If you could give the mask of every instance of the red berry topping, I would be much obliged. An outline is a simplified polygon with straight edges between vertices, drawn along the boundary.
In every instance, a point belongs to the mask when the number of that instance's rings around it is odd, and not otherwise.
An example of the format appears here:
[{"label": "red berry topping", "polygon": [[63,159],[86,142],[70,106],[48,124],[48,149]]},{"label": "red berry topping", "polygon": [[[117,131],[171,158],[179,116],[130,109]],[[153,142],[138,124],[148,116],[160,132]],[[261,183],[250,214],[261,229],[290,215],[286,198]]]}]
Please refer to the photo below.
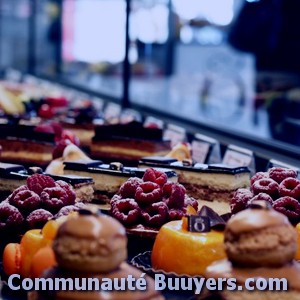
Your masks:
[{"label": "red berry topping", "polygon": [[197,200],[192,197],[191,197],[187,195],[185,195],[184,200],[184,206],[185,208],[189,206],[189,205],[193,207],[197,212],[198,210],[198,208],[199,204]]},{"label": "red berry topping", "polygon": [[148,168],[145,172],[144,176],[143,177],[143,181],[145,182],[150,181],[156,183],[161,186],[163,186],[167,181],[167,175],[163,172],[161,172],[157,170],[152,168]]},{"label": "red berry topping", "polygon": [[168,216],[168,208],[166,204],[162,202],[156,202],[147,207],[146,209],[142,211],[142,217],[146,225],[154,227],[159,227],[164,224],[167,220]]},{"label": "red berry topping", "polygon": [[121,186],[119,190],[119,194],[124,198],[133,198],[135,197],[136,189],[143,183],[142,179],[141,179],[137,177],[131,177]]},{"label": "red berry topping", "polygon": [[248,204],[248,203],[253,197],[253,195],[251,191],[250,190],[241,188],[242,189],[239,189],[234,193],[230,203],[231,212],[234,214],[235,214],[247,208]]},{"label": "red berry topping", "polygon": [[272,206],[273,202],[273,200],[270,195],[269,195],[265,193],[259,193],[259,194],[252,198],[248,203],[249,206],[253,201],[258,201],[260,200],[269,202]]},{"label": "red berry topping", "polygon": [[69,130],[63,130],[61,135],[61,139],[64,140],[69,140],[69,141],[77,146],[81,145],[80,144],[80,141],[78,137],[72,132]]},{"label": "red berry topping", "polygon": [[23,223],[24,219],[22,215],[17,208],[7,203],[1,203],[0,206],[0,229],[9,228],[14,228],[18,227]]},{"label": "red berry topping", "polygon": [[30,213],[26,219],[27,224],[29,228],[34,229],[34,228],[37,229],[42,228],[49,219],[53,218],[53,215],[48,211],[44,209],[39,209],[35,210],[31,213]]},{"label": "red berry topping", "polygon": [[42,202],[39,196],[40,195],[38,195],[32,191],[28,190],[20,190],[15,196],[10,199],[10,204],[14,205],[15,206],[21,210],[31,211],[36,209],[40,207]]},{"label": "red berry topping", "polygon": [[52,212],[56,212],[64,206],[72,204],[74,204],[74,201],[70,204],[68,196],[64,189],[60,187],[53,187],[51,188],[45,188],[43,192],[41,194],[41,201],[42,199],[44,205],[48,210]]},{"label": "red berry topping", "polygon": [[268,178],[269,176],[267,172],[257,172],[256,174],[252,176],[251,181],[250,179],[251,186],[253,185],[255,181],[260,180],[258,179]]},{"label": "red berry topping", "polygon": [[27,178],[27,185],[30,190],[35,192],[36,194],[41,195],[42,191],[46,188],[56,187],[55,186],[55,181],[50,177],[45,175],[39,174],[35,174]]},{"label": "red berry topping", "polygon": [[40,108],[38,112],[38,116],[42,118],[49,119],[53,118],[54,114],[54,112],[53,108],[52,108],[47,104],[43,104]]},{"label": "red berry topping", "polygon": [[180,184],[174,183],[170,189],[170,185],[167,186],[167,188],[163,189],[164,196],[167,196],[171,188],[171,193],[170,193],[168,198],[165,201],[165,202],[169,208],[182,208],[184,205],[184,200],[186,191],[184,187]]},{"label": "red berry topping", "polygon": [[262,178],[264,179],[260,179],[255,182],[254,183],[252,187],[253,193],[256,195],[260,193],[265,193],[270,195],[273,199],[277,197],[278,196],[278,192],[279,186],[277,182],[270,178]]},{"label": "red berry topping", "polygon": [[160,186],[158,184],[148,181],[150,182],[145,182],[140,185],[136,190],[135,198],[138,204],[146,206],[155,202],[159,202],[162,198],[162,194]]},{"label": "red berry topping", "polygon": [[286,178],[280,183],[279,188],[279,192],[280,196],[289,196],[294,198],[300,201],[300,180],[299,180],[295,178]]},{"label": "red berry topping", "polygon": [[277,199],[273,204],[273,208],[279,212],[280,212],[287,216],[292,223],[296,223],[299,221],[300,217],[300,203],[295,199],[291,197],[287,196]]},{"label": "red berry topping", "polygon": [[66,204],[64,205],[71,205],[75,204],[76,194],[72,186],[66,182],[62,180],[59,180],[55,182],[57,187],[59,187],[63,189],[67,194],[68,198]]},{"label": "red berry topping", "polygon": [[170,209],[169,212],[169,219],[170,221],[177,220],[181,220],[182,218],[183,216],[184,218],[185,212],[179,209]]},{"label": "red berry topping", "polygon": [[141,211],[138,204],[136,203],[134,199],[123,199],[118,201],[114,201],[111,207],[111,213],[113,217],[114,217],[122,223],[126,225],[133,225],[137,223],[138,223],[141,213]]},{"label": "red berry topping", "polygon": [[20,191],[29,190],[27,186],[28,185],[23,185],[19,187],[12,192],[12,194],[10,194],[7,198],[8,201],[10,202],[12,198],[14,198],[16,194],[18,194]]},{"label": "red berry topping", "polygon": [[290,177],[294,178],[297,178],[297,173],[295,170],[283,168],[278,167],[274,167],[269,170],[269,177],[278,183],[280,183],[285,179]]}]

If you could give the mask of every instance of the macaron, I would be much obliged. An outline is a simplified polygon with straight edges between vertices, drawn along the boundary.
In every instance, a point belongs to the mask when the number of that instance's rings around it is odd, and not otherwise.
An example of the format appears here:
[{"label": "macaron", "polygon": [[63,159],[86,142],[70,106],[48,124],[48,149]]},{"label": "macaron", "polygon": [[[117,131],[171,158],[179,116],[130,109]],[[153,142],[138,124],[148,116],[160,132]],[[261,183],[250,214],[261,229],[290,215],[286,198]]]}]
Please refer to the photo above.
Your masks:
[{"label": "macaron", "polygon": [[90,214],[79,213],[77,217],[72,218],[63,223],[59,228],[53,244],[53,248],[56,259],[61,268],[78,272],[99,273],[104,273],[109,272],[117,268],[121,263],[127,259],[127,240],[125,228],[116,220],[111,217],[104,215]]}]

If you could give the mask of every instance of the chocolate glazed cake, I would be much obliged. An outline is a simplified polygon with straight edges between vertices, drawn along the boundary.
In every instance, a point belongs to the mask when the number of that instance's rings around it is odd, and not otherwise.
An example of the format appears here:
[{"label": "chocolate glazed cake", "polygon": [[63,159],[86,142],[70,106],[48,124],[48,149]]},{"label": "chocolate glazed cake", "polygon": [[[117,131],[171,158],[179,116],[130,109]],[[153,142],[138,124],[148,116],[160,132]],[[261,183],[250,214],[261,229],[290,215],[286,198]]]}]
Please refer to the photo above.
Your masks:
[{"label": "chocolate glazed cake", "polygon": [[166,155],[171,150],[170,141],[163,140],[163,133],[161,129],[155,128],[146,128],[140,122],[133,121],[133,122],[126,124],[107,125],[97,126],[95,129],[95,135],[93,138],[91,148],[91,154],[94,158],[107,159],[121,161],[137,161],[144,156],[157,155]]},{"label": "chocolate glazed cake", "polygon": [[52,159],[52,152],[55,145],[54,134],[50,133],[43,133],[34,131],[35,126],[19,125],[14,125],[0,124],[0,144],[2,147],[1,159],[3,162],[20,163],[30,165],[34,165],[43,166],[49,163]]},{"label": "chocolate glazed cake", "polygon": [[218,212],[225,213],[230,211],[229,204],[233,194],[238,188],[246,188],[250,186],[250,170],[246,167],[235,167],[219,164],[211,164],[211,165],[187,162],[180,162],[169,158],[153,157],[145,157],[139,161],[139,167],[158,167],[171,169],[177,173],[179,183],[183,184],[187,190],[187,194],[198,200],[205,200],[205,205],[212,206],[209,204],[213,202],[212,208],[217,210]]},{"label": "chocolate glazed cake", "polygon": [[[146,169],[140,169],[132,167],[125,167],[119,163],[104,164],[100,161],[95,160],[93,161],[68,161],[64,162],[64,174],[72,174],[80,176],[87,176],[92,177],[95,183],[94,186],[94,198],[96,201],[108,203],[114,194],[117,193],[121,185],[125,182],[131,177],[137,177],[142,178]],[[163,169],[170,181],[171,180],[177,182],[177,176],[175,172],[167,169]]]}]

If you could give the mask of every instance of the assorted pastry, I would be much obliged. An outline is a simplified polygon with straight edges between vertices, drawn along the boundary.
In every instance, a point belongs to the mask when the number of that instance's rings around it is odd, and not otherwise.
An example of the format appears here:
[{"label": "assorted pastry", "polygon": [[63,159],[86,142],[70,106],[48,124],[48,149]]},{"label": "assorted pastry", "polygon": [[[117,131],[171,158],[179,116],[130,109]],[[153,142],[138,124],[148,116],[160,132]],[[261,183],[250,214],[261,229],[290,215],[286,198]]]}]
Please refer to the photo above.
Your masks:
[{"label": "assorted pastry", "polygon": [[268,170],[268,172],[257,172],[251,179],[251,184],[250,189],[240,189],[236,191],[231,200],[231,212],[234,214],[247,208],[254,200],[262,200],[267,201],[272,205],[274,209],[286,215],[293,224],[300,222],[300,181],[297,177],[297,171],[290,169],[275,167]]},{"label": "assorted pastry", "polygon": [[[93,278],[99,280],[99,284],[103,278],[116,281],[131,275],[134,280],[140,278],[142,272],[126,263],[127,255],[127,240],[125,228],[116,220],[109,216],[93,214],[90,210],[79,211],[79,215],[69,219],[62,223],[58,230],[53,242],[53,249],[57,265],[45,271],[42,277],[47,279],[58,278],[66,278],[70,279],[79,278]],[[145,299],[162,300],[164,299],[155,288],[154,280],[147,275],[142,277],[146,280],[147,289],[143,290],[104,290],[100,289],[84,291],[69,290],[53,291],[34,291],[30,293],[30,299],[97,299],[103,299],[141,300]]]},{"label": "assorted pastry", "polygon": [[40,228],[50,219],[54,216],[62,214],[66,209],[67,212],[78,209],[75,203],[76,195],[71,185],[64,181],[60,180],[55,181],[54,179],[48,176],[40,174],[35,174],[26,178],[26,185],[22,185],[13,191],[5,200],[0,203],[0,231],[2,235],[6,235],[12,232],[24,232],[24,229],[28,229]]},{"label": "assorted pastry", "polygon": [[195,276],[202,276],[207,266],[213,262],[222,259],[226,257],[223,246],[224,240],[224,236],[223,232],[225,224],[225,220],[211,209],[211,208],[204,206],[197,215],[196,211],[180,220],[168,222],[161,227],[158,233],[152,250],[151,259],[152,267],[159,272],[162,271],[178,275]]},{"label": "assorted pastry", "polygon": [[221,214],[230,212],[230,201],[234,192],[240,188],[247,188],[250,184],[250,170],[246,167],[236,167],[219,164],[212,164],[210,165],[197,163],[195,164],[190,160],[181,161],[168,157],[145,157],[140,160],[139,165],[141,167],[158,167],[162,168],[166,167],[175,171],[178,176],[178,182],[185,187],[189,195],[200,201],[199,204],[209,206]]},{"label": "assorted pastry", "polygon": [[[297,248],[297,234],[295,229],[291,224],[286,216],[274,210],[267,201],[255,200],[250,205],[248,209],[238,213],[229,220],[226,226],[224,237],[224,243],[225,249],[228,259],[218,261],[208,266],[205,272],[205,277],[214,279],[221,278],[228,279],[232,278],[236,279],[236,284],[241,287],[232,291],[225,288],[220,292],[221,298],[226,300],[237,299],[299,299],[300,295],[300,287],[299,283],[300,273],[300,264],[294,260],[295,255]],[[288,290],[260,290],[256,287],[255,282],[262,279],[275,279],[274,278],[287,279]],[[247,290],[245,283],[248,278],[253,278],[251,285],[255,290]]]},{"label": "assorted pastry", "polygon": [[158,229],[165,223],[169,221],[181,219],[186,213],[188,207],[191,206],[197,211],[198,207],[198,203],[194,198],[190,197],[186,194],[186,190],[181,184],[168,181],[167,175],[165,173],[153,168],[148,168],[145,172],[142,178],[134,177],[129,178],[124,184],[122,184],[118,192],[111,200],[111,208],[110,212],[113,217],[117,219],[128,228],[133,229],[137,227],[141,229],[146,228],[151,228]]},{"label": "assorted pastry", "polygon": [[141,122],[134,121],[124,124],[104,125],[96,126],[95,130],[95,134],[92,140],[91,151],[91,157],[98,159],[104,159],[114,161],[136,162],[143,157],[146,156],[156,155],[161,156],[168,154],[171,149],[170,142],[163,139],[163,130],[159,128],[155,128],[145,127]]}]

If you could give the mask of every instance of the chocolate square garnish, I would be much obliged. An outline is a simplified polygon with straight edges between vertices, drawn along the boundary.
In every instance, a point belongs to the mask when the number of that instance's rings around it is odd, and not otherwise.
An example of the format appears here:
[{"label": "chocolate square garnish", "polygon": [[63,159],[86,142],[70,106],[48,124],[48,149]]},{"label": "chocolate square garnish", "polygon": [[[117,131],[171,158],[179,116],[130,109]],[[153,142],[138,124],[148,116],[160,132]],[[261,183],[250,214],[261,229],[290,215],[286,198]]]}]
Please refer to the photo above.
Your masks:
[{"label": "chocolate square garnish", "polygon": [[210,221],[208,217],[196,215],[192,215],[188,216],[188,231],[193,232],[209,232],[211,229],[210,225]]}]

